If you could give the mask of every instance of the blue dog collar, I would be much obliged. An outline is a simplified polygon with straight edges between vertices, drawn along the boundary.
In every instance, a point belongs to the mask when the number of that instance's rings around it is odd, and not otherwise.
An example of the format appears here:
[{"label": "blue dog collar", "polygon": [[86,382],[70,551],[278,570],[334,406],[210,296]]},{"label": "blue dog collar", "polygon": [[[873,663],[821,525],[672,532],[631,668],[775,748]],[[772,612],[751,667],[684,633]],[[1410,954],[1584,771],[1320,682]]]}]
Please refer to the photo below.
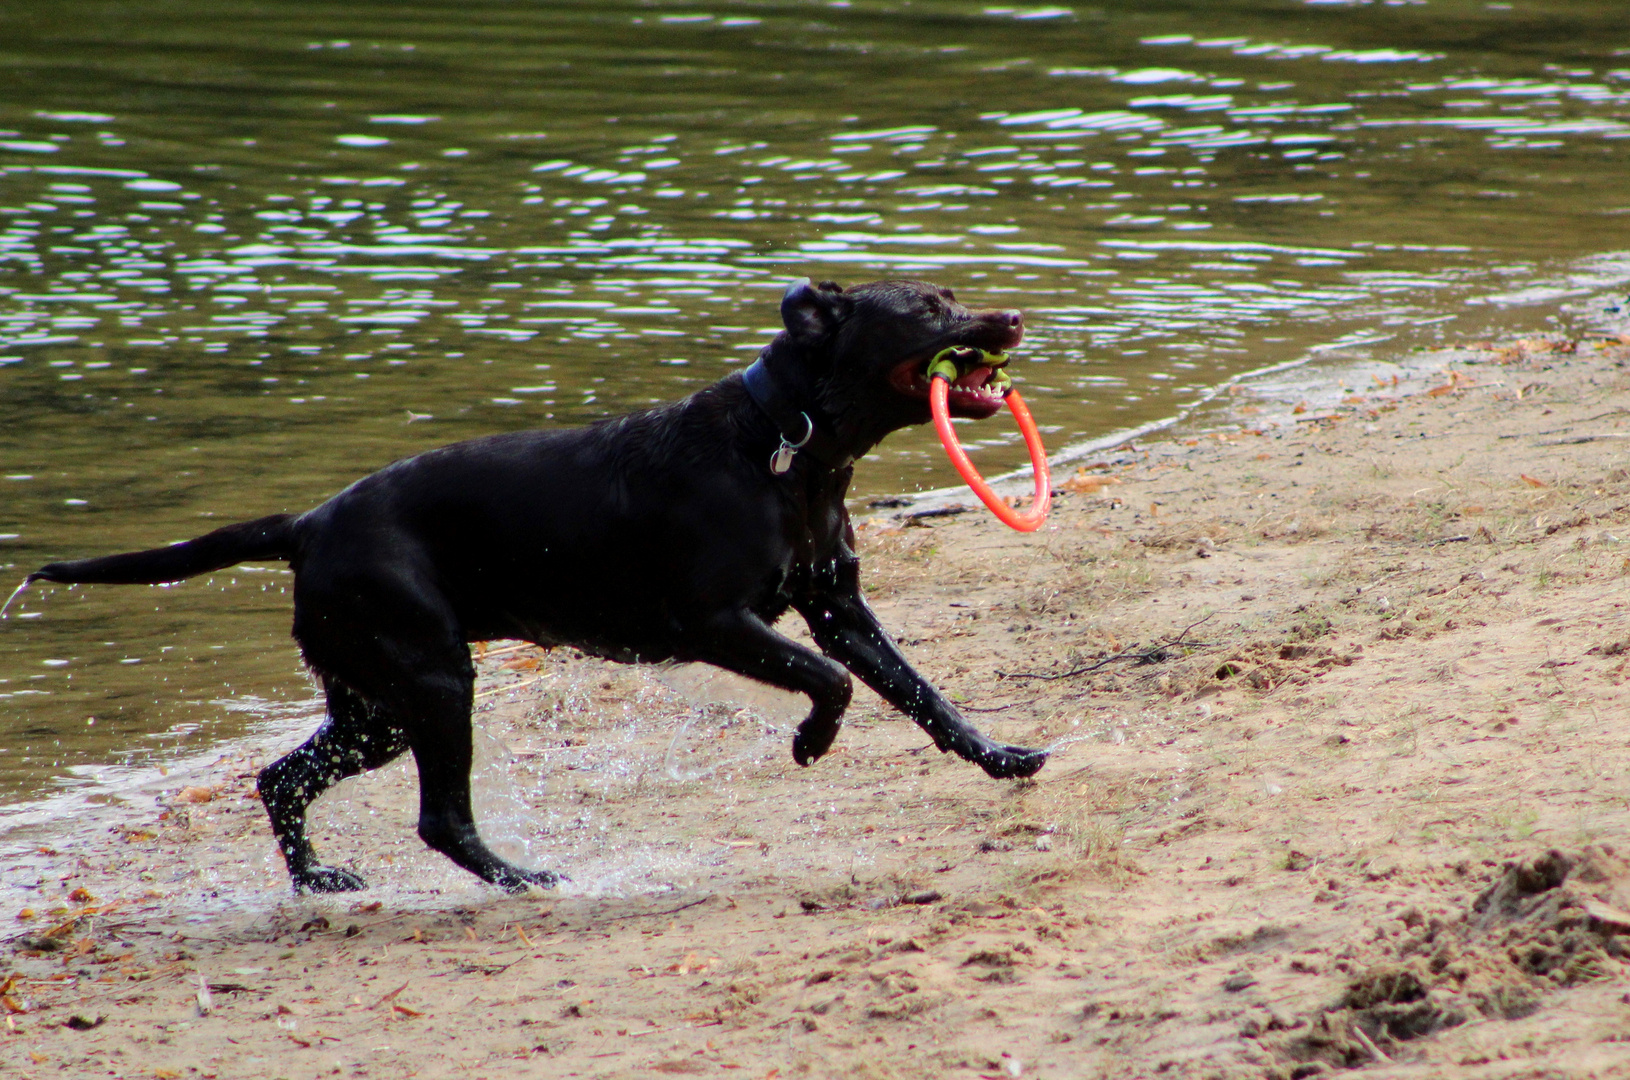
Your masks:
[{"label": "blue dog collar", "polygon": [[790,402],[760,357],[743,372],[743,381],[751,398],[772,421],[781,435],[781,444],[772,455],[770,465],[771,473],[782,475],[789,471],[797,454],[803,451],[828,468],[835,470],[846,468],[853,464],[854,456],[842,452],[833,436],[819,428],[809,414]]}]

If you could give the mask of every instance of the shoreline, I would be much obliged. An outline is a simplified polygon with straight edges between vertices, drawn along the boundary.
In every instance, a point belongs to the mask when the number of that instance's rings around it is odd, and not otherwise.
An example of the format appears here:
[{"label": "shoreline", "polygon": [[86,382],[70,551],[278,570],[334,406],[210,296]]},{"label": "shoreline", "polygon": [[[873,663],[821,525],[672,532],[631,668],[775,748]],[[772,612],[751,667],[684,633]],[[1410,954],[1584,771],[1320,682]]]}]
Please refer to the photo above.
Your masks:
[{"label": "shoreline", "polygon": [[[273,715],[257,721],[252,730],[192,749],[179,759],[129,765],[112,762],[86,763],[77,767],[80,775],[58,777],[59,790],[0,804],[0,847],[13,829],[25,829],[76,816],[90,807],[113,800],[128,803],[150,789],[162,788],[169,775],[207,771],[215,761],[282,737],[297,743],[294,732],[307,730],[320,718],[321,698],[314,691],[308,715],[291,720],[282,715],[297,712],[301,703],[288,701]],[[1320,362],[1316,354],[1239,373],[1205,391],[1201,399],[1179,413],[1068,446],[1048,457],[1056,485],[1064,475],[1063,467],[1158,436],[1178,437],[1189,423],[1219,404],[1227,405],[1231,392],[1273,375],[1307,369]],[[857,526],[872,518],[905,520],[954,507],[978,513],[985,512],[971,492],[962,484],[854,501],[866,509],[854,509]],[[1411,394],[1410,381],[1429,377],[1428,366],[1461,360],[1470,350],[1452,347],[1410,354],[1414,364],[1367,360],[1346,361],[1352,373],[1376,368],[1405,374],[1395,396]],[[1318,399],[1322,405],[1302,422],[1314,422],[1339,412],[1348,370],[1332,366],[1301,400]],[[1249,420],[1236,406],[1194,432],[1199,434],[1253,424],[1270,426],[1295,420],[1289,413],[1296,403],[1280,401],[1280,414]],[[1032,469],[1028,465],[986,478],[993,488],[1013,496],[1029,498]],[[97,774],[110,774],[117,779],[104,785]],[[1325,352],[1346,347],[1331,345]],[[12,599],[26,587],[19,586]]]},{"label": "shoreline", "polygon": [[[1356,330],[1336,340],[1310,347],[1304,356],[1240,372],[1202,391],[1198,399],[1174,414],[1063,447],[1050,456],[1055,485],[1064,479],[1067,467],[1141,441],[1170,439],[1222,429],[1315,421],[1324,413],[1353,412],[1341,403],[1350,380],[1358,385],[1379,372],[1398,379],[1395,396],[1407,396],[1432,378],[1432,369],[1465,360],[1473,352],[1463,347],[1417,348],[1393,360],[1354,355],[1332,361],[1330,356],[1399,337],[1398,333],[1368,334]],[[120,799],[175,767],[171,758],[155,758],[131,764],[110,760],[76,762],[67,773],[46,780],[37,792],[0,800],[0,845],[7,829],[49,814],[73,815],[90,800]],[[1573,266],[1569,276],[1530,290],[1555,306],[1543,306],[1530,297],[1511,297],[1512,303],[1533,309],[1527,324],[1588,318],[1588,292],[1601,297],[1606,282],[1621,290],[1627,283],[1604,271],[1588,277],[1584,266]],[[895,519],[948,510],[985,512],[971,492],[959,483],[947,487],[851,498],[850,507],[858,524],[878,512]],[[251,727],[187,750],[186,760],[209,758],[258,741],[283,722],[278,718],[300,705],[291,699],[280,699],[276,708],[253,721]],[[1001,493],[1028,499],[1031,468],[1027,465],[986,478]],[[1259,398],[1255,383],[1299,371],[1320,372],[1319,376]],[[1506,335],[1511,340],[1564,333],[1556,329]],[[1298,403],[1312,410],[1309,415],[1294,418],[1291,413]],[[21,585],[5,603],[10,604],[25,587]],[[1456,316],[1442,316],[1426,322],[1437,323]],[[115,777],[112,784],[101,783],[101,776]],[[1011,422],[1005,413],[996,422]],[[1263,414],[1263,404],[1276,411]]]},{"label": "shoreline", "polygon": [[[206,753],[200,770],[158,778],[130,808],[103,806],[77,830],[5,830],[9,1020],[0,1053],[22,1075],[366,1076],[508,1076],[521,1061],[558,1075],[621,1077],[659,1072],[903,1076],[1309,1076],[1364,1064],[1372,1075],[1475,1077],[1630,1069],[1630,1044],[1618,1043],[1630,918],[1630,870],[1612,850],[1630,828],[1630,771],[1623,767],[1630,665],[1630,321],[1621,313],[1592,338],[1535,337],[1455,350],[1442,377],[1359,388],[1325,411],[1257,391],[1228,395],[1237,424],[1176,434],[1054,476],[1060,502],[1044,532],[1021,538],[980,512],[934,519],[872,515],[860,528],[868,595],[916,664],[997,738],[1056,748],[1035,781],[1000,783],[923,747],[923,735],[861,690],[833,754],[808,770],[791,765],[786,746],[797,708],[688,669],[630,669],[529,649],[491,650],[481,666],[479,816],[500,851],[574,876],[560,892],[505,898],[428,854],[412,831],[413,781],[403,766],[352,781],[311,813],[318,844],[376,884],[350,897],[291,897],[252,788],[279,735],[270,732]],[[1473,901],[1554,847],[1585,868],[1542,896],[1487,931]],[[1415,1005],[1359,991],[1400,970],[1423,983],[1423,1038],[1391,1024]],[[1516,943],[1547,960],[1530,970],[1505,959]]]},{"label": "shoreline", "polygon": [[[1416,348],[1398,357],[1336,356],[1351,349],[1396,338],[1396,333],[1354,340],[1342,340],[1311,348],[1306,356],[1240,372],[1205,390],[1199,400],[1171,415],[1066,446],[1049,455],[1049,467],[1066,466],[1160,434],[1170,438],[1209,434],[1220,429],[1261,427],[1274,428],[1293,423],[1311,423],[1358,412],[1348,380],[1364,394],[1386,401],[1397,401],[1440,385],[1430,380],[1453,364],[1475,362],[1480,351],[1475,342]],[[1578,326],[1522,331],[1497,336],[1501,342],[1582,339],[1592,336],[1591,319],[1597,319],[1606,335],[1623,331],[1612,329],[1612,312],[1604,311],[1622,289],[1557,290],[1571,300],[1551,308],[1547,321],[1571,320]],[[868,508],[886,511],[909,506],[912,512],[891,515],[898,519],[962,503],[972,510],[978,505],[966,487],[959,484],[917,492],[892,494],[864,501]],[[985,478],[989,484],[1011,495],[1027,496],[1033,471],[1029,464]],[[1322,377],[1299,383],[1283,383],[1264,395],[1258,384],[1277,376],[1318,369]],[[1619,315],[1618,324],[1630,326],[1630,315]],[[1246,394],[1245,402],[1232,402],[1235,394]],[[1623,310],[1630,311],[1630,297],[1625,297]],[[1055,484],[1062,473],[1054,471]],[[1261,402],[1270,404],[1265,414]]]}]

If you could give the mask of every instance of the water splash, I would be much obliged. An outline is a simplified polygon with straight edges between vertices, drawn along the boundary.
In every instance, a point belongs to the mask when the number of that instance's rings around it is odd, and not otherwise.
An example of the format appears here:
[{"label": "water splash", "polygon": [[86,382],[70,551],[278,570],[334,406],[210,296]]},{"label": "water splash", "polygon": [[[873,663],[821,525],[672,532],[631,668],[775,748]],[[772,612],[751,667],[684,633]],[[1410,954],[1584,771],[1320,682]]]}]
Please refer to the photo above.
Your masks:
[{"label": "water splash", "polygon": [[[535,4],[496,42],[476,19],[439,24],[436,53],[393,52],[386,94],[327,34],[298,55],[257,48],[265,27],[197,19],[197,5],[183,0],[116,50],[82,36],[8,41],[41,75],[15,94],[0,141],[0,426],[41,463],[27,480],[5,476],[7,528],[64,553],[131,548],[192,534],[203,514],[226,520],[312,505],[368,470],[423,448],[498,430],[582,423],[684,394],[741,367],[775,331],[774,292],[789,275],[941,277],[966,299],[1026,310],[1025,391],[1058,449],[1155,430],[1244,372],[1306,361],[1308,378],[1332,387],[1331,362],[1388,362],[1416,346],[1537,316],[1511,305],[1554,303],[1569,269],[1600,253],[1624,214],[1630,68],[1574,46],[1618,35],[1617,12],[1540,1],[1554,33],[1536,42],[1519,25],[1437,4],[1389,27],[1387,50],[1353,46],[1348,12],[1313,11],[1290,41],[1273,19],[1237,11],[1214,37],[1192,32],[1206,5],[1185,2],[1126,26],[1007,8],[938,23],[878,24],[862,7],[686,23]],[[79,593],[34,634],[6,636],[0,678],[31,686],[16,728],[52,728],[65,760],[102,760],[138,739],[98,740],[111,713],[135,728],[214,727],[227,693],[276,694],[302,679],[286,638],[288,580],[235,572],[211,585]],[[167,27],[188,29],[201,70],[229,70],[290,92],[224,101],[207,77],[160,100],[138,91],[162,56]],[[953,483],[929,433],[893,436],[857,475],[859,497]],[[979,425],[964,442],[988,476],[1023,464],[1023,443],[1001,425]],[[74,684],[41,662],[117,636],[128,674],[76,663]],[[176,697],[145,665],[186,656],[190,694]],[[98,56],[97,88],[73,80],[75,50]],[[786,61],[785,79],[756,79],[767,42]],[[750,93],[723,92],[718,71],[749,72]],[[923,119],[923,88],[958,101]],[[661,72],[629,57],[675,56]]]},{"label": "water splash", "polygon": [[8,597],[3,605],[0,605],[0,619],[8,618],[7,612],[13,601],[22,593],[23,593],[32,582],[33,578],[29,577],[23,580],[19,585]]}]

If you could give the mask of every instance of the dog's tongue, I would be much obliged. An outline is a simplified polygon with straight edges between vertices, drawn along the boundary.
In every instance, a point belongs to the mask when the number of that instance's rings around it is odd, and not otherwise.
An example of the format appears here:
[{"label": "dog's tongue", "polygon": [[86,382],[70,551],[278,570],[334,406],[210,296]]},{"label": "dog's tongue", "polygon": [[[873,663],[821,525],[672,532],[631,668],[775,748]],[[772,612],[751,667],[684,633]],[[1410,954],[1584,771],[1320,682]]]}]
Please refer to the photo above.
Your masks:
[{"label": "dog's tongue", "polygon": [[975,390],[983,389],[994,374],[994,369],[983,365],[974,368],[960,375],[955,381],[953,385],[959,388]]}]

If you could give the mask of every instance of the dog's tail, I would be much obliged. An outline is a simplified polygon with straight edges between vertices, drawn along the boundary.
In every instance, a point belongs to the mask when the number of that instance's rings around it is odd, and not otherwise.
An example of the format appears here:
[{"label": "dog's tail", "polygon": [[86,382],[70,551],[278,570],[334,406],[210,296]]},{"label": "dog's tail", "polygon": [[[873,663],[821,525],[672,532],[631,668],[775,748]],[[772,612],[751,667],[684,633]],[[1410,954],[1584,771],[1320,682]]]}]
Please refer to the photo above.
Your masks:
[{"label": "dog's tail", "polygon": [[66,583],[156,584],[172,582],[223,568],[251,559],[290,559],[295,552],[294,514],[277,514],[251,521],[226,526],[198,538],[156,549],[48,564],[29,575],[24,584],[39,580]]}]

